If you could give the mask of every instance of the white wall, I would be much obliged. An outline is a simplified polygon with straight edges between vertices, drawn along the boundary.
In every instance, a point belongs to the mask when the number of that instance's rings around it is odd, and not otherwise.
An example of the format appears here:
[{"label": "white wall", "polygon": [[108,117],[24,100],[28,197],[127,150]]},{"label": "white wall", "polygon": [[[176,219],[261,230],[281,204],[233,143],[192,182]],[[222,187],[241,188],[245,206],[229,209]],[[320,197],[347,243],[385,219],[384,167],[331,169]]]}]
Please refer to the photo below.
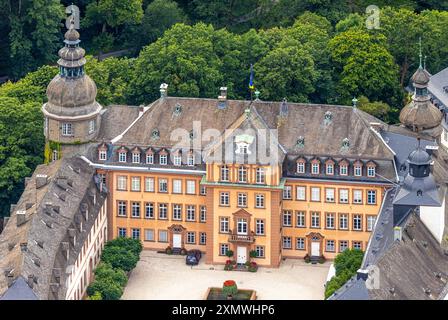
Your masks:
[{"label": "white wall", "polygon": [[[76,264],[72,266],[72,270],[67,280],[67,287],[66,300],[80,300],[85,295],[87,287],[92,281],[93,270],[99,263],[102,250],[107,239],[107,198],[97,216],[96,220],[93,224],[90,231],[90,240],[85,242],[83,247],[84,249],[79,253]],[[92,260],[93,266],[91,263]]]},{"label": "white wall", "polygon": [[428,207],[420,206],[420,217],[423,222],[431,232],[440,244],[441,244],[445,225],[445,208],[446,202],[444,196],[443,202],[441,207]]}]

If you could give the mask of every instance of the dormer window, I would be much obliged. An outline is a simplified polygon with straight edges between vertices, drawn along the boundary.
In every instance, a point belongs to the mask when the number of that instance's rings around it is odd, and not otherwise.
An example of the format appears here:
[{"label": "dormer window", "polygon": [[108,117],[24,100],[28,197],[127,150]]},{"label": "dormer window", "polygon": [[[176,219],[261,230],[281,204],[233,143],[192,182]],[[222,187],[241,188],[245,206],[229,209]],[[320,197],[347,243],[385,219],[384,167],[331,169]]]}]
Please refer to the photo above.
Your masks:
[{"label": "dormer window", "polygon": [[330,111],[327,111],[324,116],[324,123],[327,125],[331,123],[333,115],[332,114]]},{"label": "dormer window", "polygon": [[104,161],[107,160],[107,151],[105,150],[99,150],[99,159],[100,161]]},{"label": "dormer window", "polygon": [[182,162],[182,156],[179,154],[177,154],[173,156],[173,164],[176,166],[181,166]]},{"label": "dormer window", "polygon": [[120,151],[119,154],[119,162],[125,163],[126,161],[127,163],[127,152],[125,151]]},{"label": "dormer window", "polygon": [[347,176],[348,174],[348,164],[344,161],[339,164],[339,174],[342,176]]},{"label": "dormer window", "polygon": [[326,174],[329,175],[333,175],[334,173],[334,163],[332,162],[327,162],[326,167]]},{"label": "dormer window", "polygon": [[297,173],[301,174],[305,173],[305,160],[303,159],[299,159],[297,162]]},{"label": "dormer window", "polygon": [[238,145],[237,144],[237,148],[236,153],[239,154],[247,154],[249,153],[248,146],[247,144],[242,143]]},{"label": "dormer window", "polygon": [[299,136],[298,140],[296,142],[296,146],[300,148],[303,148],[305,143],[305,138],[303,136]]},{"label": "dormer window", "polygon": [[220,180],[225,182],[229,181],[229,170],[228,166],[225,166],[225,165],[221,167],[221,175]]},{"label": "dormer window", "polygon": [[370,177],[375,177],[376,175],[376,167],[375,163],[371,162],[370,161],[367,165],[367,176]]},{"label": "dormer window", "polygon": [[147,153],[146,156],[146,164],[153,164],[154,162],[154,154],[152,153]]},{"label": "dormer window", "polygon": [[188,156],[187,161],[187,165],[190,166],[194,166],[195,164],[195,160],[193,152],[192,154],[191,152]]},{"label": "dormer window", "polygon": [[238,154],[250,154],[249,145],[253,142],[255,138],[252,136],[245,134],[241,135],[239,135],[235,137],[236,149],[235,153]]},{"label": "dormer window", "polygon": [[166,153],[162,153],[164,154],[160,154],[159,157],[159,161],[160,165],[167,165],[167,161],[168,163],[167,159],[168,157]]},{"label": "dormer window", "polygon": [[140,163],[140,153],[138,152],[133,152],[132,155],[132,163]]},{"label": "dormer window", "polygon": [[313,160],[311,164],[311,174],[314,174],[315,175],[320,173],[320,164],[318,160]]},{"label": "dormer window", "polygon": [[342,142],[342,147],[346,149],[348,149],[350,146],[350,142],[348,138],[344,138]]},{"label": "dormer window", "polygon": [[177,116],[181,114],[182,110],[182,107],[178,102],[175,106],[173,114]]},{"label": "dormer window", "polygon": [[360,162],[356,162],[354,166],[354,176],[362,176],[362,164]]}]

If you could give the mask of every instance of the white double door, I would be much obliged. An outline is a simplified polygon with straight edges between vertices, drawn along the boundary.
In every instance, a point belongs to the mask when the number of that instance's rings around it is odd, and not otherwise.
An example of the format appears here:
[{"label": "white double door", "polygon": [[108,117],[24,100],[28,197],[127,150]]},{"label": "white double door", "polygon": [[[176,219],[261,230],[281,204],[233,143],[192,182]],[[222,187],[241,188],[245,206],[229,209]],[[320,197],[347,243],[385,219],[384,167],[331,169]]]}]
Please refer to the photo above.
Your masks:
[{"label": "white double door", "polygon": [[243,246],[238,246],[237,249],[237,263],[240,264],[245,264],[247,261],[247,248]]},{"label": "white double door", "polygon": [[311,245],[311,256],[320,256],[320,242],[312,242]]},{"label": "white double door", "polygon": [[180,234],[173,234],[173,248],[181,248],[182,246],[182,235]]}]

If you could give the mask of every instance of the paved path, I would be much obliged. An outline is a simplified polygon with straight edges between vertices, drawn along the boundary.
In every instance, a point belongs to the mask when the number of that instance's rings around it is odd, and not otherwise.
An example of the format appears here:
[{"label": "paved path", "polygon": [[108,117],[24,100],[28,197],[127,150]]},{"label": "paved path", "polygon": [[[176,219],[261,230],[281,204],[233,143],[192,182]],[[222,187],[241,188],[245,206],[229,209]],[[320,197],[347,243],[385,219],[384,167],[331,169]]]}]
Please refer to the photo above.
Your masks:
[{"label": "paved path", "polygon": [[213,266],[204,264],[204,256],[198,266],[192,267],[185,265],[185,256],[169,256],[149,251],[143,251],[140,260],[131,275],[122,298],[126,300],[163,300],[167,299],[176,300],[197,300],[202,299],[208,287],[221,287],[224,281],[230,279],[235,280],[240,289],[253,289],[257,291],[258,299],[289,300],[316,299],[323,299],[324,293],[324,285],[330,265],[330,263],[313,265],[307,264],[301,260],[288,259],[283,261],[279,269],[259,268],[256,273],[230,271],[224,271],[222,265]]}]

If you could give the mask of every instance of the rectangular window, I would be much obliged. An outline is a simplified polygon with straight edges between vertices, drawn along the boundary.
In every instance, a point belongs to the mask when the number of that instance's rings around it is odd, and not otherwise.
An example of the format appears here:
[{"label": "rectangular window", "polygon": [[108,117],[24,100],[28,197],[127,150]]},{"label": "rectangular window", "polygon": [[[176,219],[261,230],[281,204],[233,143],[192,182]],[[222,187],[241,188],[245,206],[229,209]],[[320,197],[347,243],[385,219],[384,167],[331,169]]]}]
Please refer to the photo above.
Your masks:
[{"label": "rectangular window", "polygon": [[140,177],[132,177],[131,180],[131,191],[140,191]]},{"label": "rectangular window", "polygon": [[200,189],[200,195],[206,196],[204,195],[206,195],[206,186],[202,186],[201,184]]},{"label": "rectangular window", "polygon": [[326,174],[329,175],[333,175],[334,173],[334,165],[332,164],[327,164],[326,167]]},{"label": "rectangular window", "polygon": [[167,213],[168,209],[167,204],[159,204],[159,219],[166,220],[168,217]]},{"label": "rectangular window", "polygon": [[362,242],[360,241],[354,241],[352,242],[353,244],[353,249],[363,250],[362,249]]},{"label": "rectangular window", "polygon": [[363,201],[362,200],[363,195],[362,194],[362,190],[353,190],[353,203],[356,204],[362,204]]},{"label": "rectangular window", "polygon": [[348,241],[344,240],[340,240],[342,241],[339,241],[339,252],[342,252],[346,250],[347,248],[348,250]]},{"label": "rectangular window", "polygon": [[367,231],[373,231],[376,219],[376,217],[374,216],[369,215],[366,219],[367,219]]},{"label": "rectangular window", "polygon": [[117,179],[117,189],[120,190],[127,190],[127,177],[125,176],[118,176]]},{"label": "rectangular window", "polygon": [[193,180],[187,180],[187,194],[196,194],[196,182]]},{"label": "rectangular window", "polygon": [[335,252],[335,241],[333,240],[326,240],[326,249],[324,249],[328,252]]},{"label": "rectangular window", "polygon": [[243,193],[238,193],[237,200],[238,207],[247,207],[247,194]]},{"label": "rectangular window", "polygon": [[147,154],[146,157],[146,164],[153,164],[154,162],[154,155],[152,154]]},{"label": "rectangular window", "polygon": [[220,205],[223,206],[229,206],[229,193],[227,192],[221,192],[220,195]]},{"label": "rectangular window", "polygon": [[342,164],[341,166],[340,164],[340,175],[345,176],[349,175],[348,174],[348,166],[346,164]]},{"label": "rectangular window", "polygon": [[305,250],[305,238],[296,238],[296,250]]},{"label": "rectangular window", "polygon": [[221,166],[221,175],[220,179],[221,181],[225,181],[225,182],[229,181],[229,168],[227,166],[223,166],[222,168]]},{"label": "rectangular window", "polygon": [[318,187],[311,187],[311,201],[316,201],[316,202],[320,201],[320,188]]},{"label": "rectangular window", "polygon": [[65,136],[69,136],[73,135],[72,124],[70,123],[63,123],[62,126],[62,135]]},{"label": "rectangular window", "polygon": [[220,220],[220,232],[223,233],[228,233],[229,231],[229,218],[227,217],[221,217]]},{"label": "rectangular window", "polygon": [[362,174],[362,167],[358,165],[357,164],[354,168],[354,175],[357,176],[361,176]]},{"label": "rectangular window", "polygon": [[168,234],[167,230],[159,230],[158,237],[158,241],[161,242],[165,243],[168,242]]},{"label": "rectangular window", "polygon": [[333,213],[326,213],[326,228],[329,229],[334,229],[335,227],[335,214]]},{"label": "rectangular window", "polygon": [[327,188],[326,190],[325,188],[326,196],[326,202],[335,202],[335,189],[331,188]]},{"label": "rectangular window", "polygon": [[154,204],[152,203],[145,203],[145,218],[148,219],[154,219]]},{"label": "rectangular window", "polygon": [[145,229],[145,241],[154,241],[155,239],[154,234],[154,230],[152,229]]},{"label": "rectangular window", "polygon": [[200,222],[206,222],[206,206],[200,206]]},{"label": "rectangular window", "polygon": [[187,208],[187,213],[186,220],[189,221],[194,221],[196,220],[195,213],[195,206],[193,205],[188,205]]},{"label": "rectangular window", "polygon": [[140,153],[132,153],[132,163],[140,163]]},{"label": "rectangular window", "polygon": [[163,154],[159,155],[159,164],[162,165],[167,165],[168,160],[168,156],[166,154]]},{"label": "rectangular window", "polygon": [[343,230],[347,230],[348,228],[348,214],[340,214],[339,217],[339,229]]},{"label": "rectangular window", "polygon": [[297,212],[296,213],[296,227],[300,227],[301,228],[306,227],[305,211],[299,211]]},{"label": "rectangular window", "polygon": [[315,174],[319,174],[319,164],[317,163],[312,163],[312,172],[310,173]]},{"label": "rectangular window", "polygon": [[339,189],[339,202],[342,203],[348,203],[349,201],[349,190],[347,189]]},{"label": "rectangular window", "polygon": [[182,157],[179,155],[175,155],[173,158],[173,164],[176,166],[181,166],[182,164]]},{"label": "rectangular window", "polygon": [[370,204],[376,204],[376,191],[374,190],[368,190],[367,193],[367,203]]},{"label": "rectangular window", "polygon": [[262,194],[256,194],[255,197],[256,202],[255,203],[255,207],[258,208],[264,208],[265,204],[264,203],[264,195]]},{"label": "rectangular window", "polygon": [[320,228],[320,213],[318,212],[311,212],[311,228]]},{"label": "rectangular window", "polygon": [[256,219],[255,222],[255,231],[256,235],[264,235],[265,233],[265,229],[264,220],[260,219]]},{"label": "rectangular window", "polygon": [[118,228],[118,236],[121,237],[126,237],[126,228]]},{"label": "rectangular window", "polygon": [[362,216],[359,214],[354,214],[353,217],[353,230],[357,231],[361,231],[362,229]]},{"label": "rectangular window", "polygon": [[100,161],[104,161],[107,160],[107,151],[105,150],[100,150],[99,153],[99,159]]},{"label": "rectangular window", "polygon": [[256,257],[259,258],[264,258],[265,256],[265,251],[263,246],[255,246]]},{"label": "rectangular window", "polygon": [[133,228],[132,231],[132,238],[137,240],[140,239],[140,229],[136,228]]},{"label": "rectangular window", "polygon": [[173,183],[173,188],[172,192],[177,194],[181,194],[182,192],[182,180],[180,180],[174,179],[172,183]]},{"label": "rectangular window", "polygon": [[89,134],[92,134],[95,130],[95,120],[90,120],[89,123]]},{"label": "rectangular window", "polygon": [[297,200],[306,200],[306,187],[304,186],[297,186],[296,190],[296,194]]},{"label": "rectangular window", "polygon": [[148,192],[154,192],[154,178],[152,178],[146,177],[145,180],[145,191]]},{"label": "rectangular window", "polygon": [[291,241],[291,237],[282,237],[282,241],[283,249],[291,249],[292,247]]},{"label": "rectangular window", "polygon": [[187,232],[186,237],[187,237],[186,242],[189,244],[195,244],[196,241],[195,236],[196,235],[195,232]]},{"label": "rectangular window", "polygon": [[200,232],[199,244],[202,245],[206,245],[206,233],[204,232]]},{"label": "rectangular window", "polygon": [[119,162],[123,163],[127,161],[127,153],[125,152],[120,152],[119,155]]},{"label": "rectangular window", "polygon": [[264,184],[265,182],[265,172],[264,168],[257,168],[256,171],[256,183],[259,184]]},{"label": "rectangular window", "polygon": [[229,245],[227,244],[220,244],[220,250],[219,252],[220,256],[225,256],[229,250]]},{"label": "rectangular window", "polygon": [[140,216],[140,203],[138,202],[132,202],[132,217],[135,218],[139,218]]},{"label": "rectangular window", "polygon": [[159,192],[163,193],[167,193],[168,191],[168,183],[167,179],[159,179]]},{"label": "rectangular window", "polygon": [[240,166],[238,169],[238,182],[242,183],[246,183],[247,181],[247,170],[244,166]]},{"label": "rectangular window", "polygon": [[288,200],[292,199],[292,187],[290,186],[285,186],[283,192],[283,199]]},{"label": "rectangular window", "polygon": [[182,206],[179,204],[174,204],[173,207],[173,220],[182,220]]},{"label": "rectangular window", "polygon": [[304,162],[301,162],[297,163],[297,173],[305,173],[305,164]]},{"label": "rectangular window", "polygon": [[118,201],[118,216],[124,216],[124,218],[127,214],[127,208],[126,201]]},{"label": "rectangular window", "polygon": [[283,220],[283,226],[288,227],[292,226],[292,215],[291,211],[287,210],[286,210],[284,211],[283,212],[283,217],[282,222]]},{"label": "rectangular window", "polygon": [[367,169],[368,177],[375,177],[375,167],[371,166],[370,165]]},{"label": "rectangular window", "polygon": [[187,161],[187,165],[190,166],[194,166],[195,164],[195,160],[194,155],[190,154],[192,155],[188,155]]},{"label": "rectangular window", "polygon": [[237,234],[246,235],[247,233],[247,220],[243,218],[239,218],[238,220],[237,218]]}]

